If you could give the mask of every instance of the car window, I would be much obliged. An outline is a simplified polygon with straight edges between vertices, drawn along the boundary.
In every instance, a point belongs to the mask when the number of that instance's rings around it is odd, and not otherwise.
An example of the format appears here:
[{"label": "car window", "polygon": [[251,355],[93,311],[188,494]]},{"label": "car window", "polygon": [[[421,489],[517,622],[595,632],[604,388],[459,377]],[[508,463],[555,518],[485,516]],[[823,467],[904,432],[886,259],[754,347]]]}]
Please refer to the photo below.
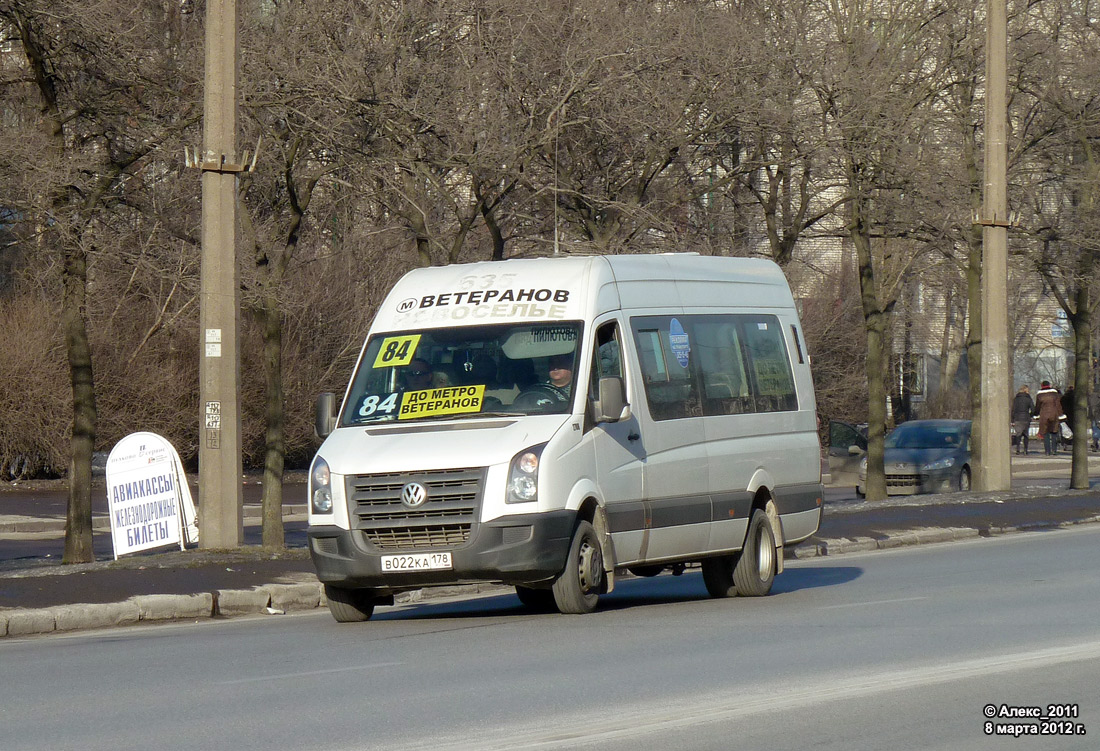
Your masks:
[{"label": "car window", "polygon": [[886,439],[885,448],[914,449],[949,449],[969,445],[969,432],[956,426],[903,425],[894,430]]},{"label": "car window", "polygon": [[847,452],[850,446],[854,445],[865,451],[867,450],[867,439],[853,426],[846,423],[834,421],[830,421],[829,425],[830,429],[830,448],[839,450],[843,453]]}]

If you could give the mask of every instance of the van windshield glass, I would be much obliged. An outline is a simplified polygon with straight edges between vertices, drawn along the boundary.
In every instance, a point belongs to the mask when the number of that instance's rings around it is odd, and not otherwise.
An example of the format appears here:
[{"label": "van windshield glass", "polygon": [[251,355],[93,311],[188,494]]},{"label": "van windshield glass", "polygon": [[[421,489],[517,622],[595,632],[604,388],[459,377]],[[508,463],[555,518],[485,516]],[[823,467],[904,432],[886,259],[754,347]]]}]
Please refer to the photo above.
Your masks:
[{"label": "van windshield glass", "polygon": [[572,407],[578,346],[583,328],[579,322],[531,323],[380,333],[371,337],[352,384],[341,422],[342,426],[389,420],[452,419],[498,413],[521,415],[567,413]]}]

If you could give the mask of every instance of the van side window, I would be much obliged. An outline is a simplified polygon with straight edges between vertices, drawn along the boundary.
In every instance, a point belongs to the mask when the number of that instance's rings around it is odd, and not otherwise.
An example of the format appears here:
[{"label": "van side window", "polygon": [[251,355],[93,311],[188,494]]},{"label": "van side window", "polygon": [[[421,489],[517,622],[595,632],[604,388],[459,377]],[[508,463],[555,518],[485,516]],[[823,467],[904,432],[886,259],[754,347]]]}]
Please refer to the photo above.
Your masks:
[{"label": "van side window", "polygon": [[791,368],[781,326],[776,316],[739,316],[745,350],[756,396],[756,411],[761,412],[793,411],[798,409]]},{"label": "van side window", "polygon": [[740,332],[737,317],[729,315],[701,316],[693,320],[692,327],[695,334],[696,350],[703,381],[704,415],[716,415],[750,413],[756,411],[755,403],[745,365]]},{"label": "van side window", "polygon": [[798,410],[798,403],[782,325],[775,315],[686,315],[632,318],[631,322],[640,361],[645,395],[650,414],[655,421],[704,415],[709,416]]},{"label": "van side window", "polygon": [[623,377],[620,342],[618,332],[618,326],[614,321],[601,326],[596,332],[595,346],[592,364],[589,395],[592,400],[599,400],[599,379],[603,377]]},{"label": "van side window", "polygon": [[596,331],[596,349],[592,364],[592,384],[596,389],[596,394],[598,397],[599,378],[623,377],[623,361],[619,349],[618,324],[614,322],[606,323]]},{"label": "van side window", "polygon": [[[686,329],[684,334],[671,334],[674,327],[684,327],[688,317],[682,315],[674,317],[649,317],[632,319],[635,341],[639,356],[645,394],[650,414],[654,420],[662,420],[701,416],[702,410],[696,387],[696,377],[692,363],[695,356],[691,346],[692,333]],[[674,349],[672,336],[686,337],[686,347],[678,341]]]}]

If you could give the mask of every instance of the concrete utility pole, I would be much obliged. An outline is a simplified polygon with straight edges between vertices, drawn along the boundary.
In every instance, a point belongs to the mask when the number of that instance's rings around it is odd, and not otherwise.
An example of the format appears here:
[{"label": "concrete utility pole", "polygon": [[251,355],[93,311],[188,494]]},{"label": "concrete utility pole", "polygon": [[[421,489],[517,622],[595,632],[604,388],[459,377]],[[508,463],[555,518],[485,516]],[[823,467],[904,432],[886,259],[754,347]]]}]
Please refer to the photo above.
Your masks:
[{"label": "concrete utility pole", "polygon": [[199,540],[202,548],[238,548],[243,540],[242,462],[240,441],[239,310],[239,290],[236,247],[238,172],[243,170],[236,155],[238,76],[237,14],[235,0],[207,0],[203,151],[198,167],[202,170],[202,231],[200,313],[200,375]]},{"label": "concrete utility pole", "polygon": [[1010,379],[1011,366],[1008,343],[1007,282],[1007,229],[1009,225],[1007,206],[1006,91],[1007,25],[1006,0],[987,0],[986,99],[985,126],[985,181],[981,222],[983,227],[982,288],[981,396],[980,449],[982,462],[976,483],[980,490],[1006,490],[1011,487],[1010,446],[1009,433],[1011,384]]}]

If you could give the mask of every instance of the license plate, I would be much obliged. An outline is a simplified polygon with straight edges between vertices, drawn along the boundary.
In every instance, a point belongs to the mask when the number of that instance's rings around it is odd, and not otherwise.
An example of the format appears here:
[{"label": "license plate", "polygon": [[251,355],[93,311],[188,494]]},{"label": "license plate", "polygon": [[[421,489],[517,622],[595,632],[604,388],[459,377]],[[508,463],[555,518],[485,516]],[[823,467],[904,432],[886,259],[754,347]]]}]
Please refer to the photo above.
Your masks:
[{"label": "license plate", "polygon": [[448,570],[453,568],[451,551],[430,553],[385,556],[381,557],[382,573],[436,570]]}]

